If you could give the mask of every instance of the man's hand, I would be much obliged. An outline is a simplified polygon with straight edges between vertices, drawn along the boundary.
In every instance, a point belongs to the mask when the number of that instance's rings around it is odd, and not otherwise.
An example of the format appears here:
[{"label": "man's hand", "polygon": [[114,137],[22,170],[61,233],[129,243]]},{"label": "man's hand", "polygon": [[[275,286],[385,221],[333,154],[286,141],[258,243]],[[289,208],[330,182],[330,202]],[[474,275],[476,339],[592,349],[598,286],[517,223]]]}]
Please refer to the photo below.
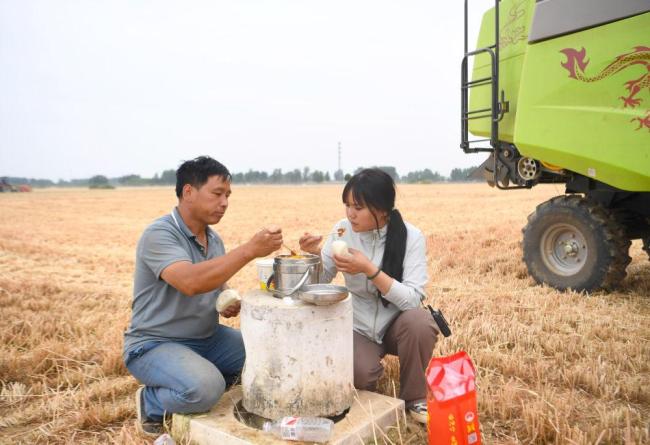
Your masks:
[{"label": "man's hand", "polygon": [[345,255],[341,256],[337,255],[333,255],[333,257],[337,270],[350,274],[354,274],[363,273],[368,276],[374,274],[378,268],[362,253],[355,249],[349,248],[349,255]]},{"label": "man's hand", "polygon": [[166,267],[161,273],[160,278],[165,281],[185,295],[190,297],[213,291],[224,285],[233,275],[241,270],[247,263],[256,258],[266,256],[280,248],[282,243],[282,235],[280,227],[271,227],[260,230],[247,242],[237,247],[224,255],[194,264],[189,261],[184,260],[173,263]]},{"label": "man's hand", "polygon": [[316,255],[320,255],[321,251],[320,244],[323,238],[322,236],[316,235],[312,235],[308,233],[304,233],[304,234],[299,240],[300,249],[305,252]]},{"label": "man's hand", "polygon": [[226,318],[236,317],[239,313],[241,308],[241,303],[242,302],[238,301],[236,302],[231,304],[219,314],[223,317]]},{"label": "man's hand", "polygon": [[277,250],[281,247],[283,241],[281,228],[277,226],[273,226],[271,227],[262,229],[262,230],[255,234],[247,244],[251,255],[255,258],[264,257]]}]

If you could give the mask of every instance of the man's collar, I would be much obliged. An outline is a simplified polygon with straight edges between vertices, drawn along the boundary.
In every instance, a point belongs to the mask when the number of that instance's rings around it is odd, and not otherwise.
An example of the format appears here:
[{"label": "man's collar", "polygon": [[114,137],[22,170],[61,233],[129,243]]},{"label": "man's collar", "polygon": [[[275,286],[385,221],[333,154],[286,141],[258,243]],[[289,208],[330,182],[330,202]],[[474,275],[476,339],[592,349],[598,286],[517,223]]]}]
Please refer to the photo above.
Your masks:
[{"label": "man's collar", "polygon": [[196,238],[196,235],[188,228],[183,219],[178,209],[178,207],[174,207],[172,212],[172,216],[179,229],[183,232],[186,237],[191,238]]},{"label": "man's collar", "polygon": [[[172,215],[174,222],[176,222],[179,228],[184,234],[187,237],[195,240],[196,236],[189,228],[185,223],[178,209],[178,207],[174,207],[172,211]],[[211,238],[216,239],[216,235],[214,231],[208,226],[206,226],[206,235]]]}]

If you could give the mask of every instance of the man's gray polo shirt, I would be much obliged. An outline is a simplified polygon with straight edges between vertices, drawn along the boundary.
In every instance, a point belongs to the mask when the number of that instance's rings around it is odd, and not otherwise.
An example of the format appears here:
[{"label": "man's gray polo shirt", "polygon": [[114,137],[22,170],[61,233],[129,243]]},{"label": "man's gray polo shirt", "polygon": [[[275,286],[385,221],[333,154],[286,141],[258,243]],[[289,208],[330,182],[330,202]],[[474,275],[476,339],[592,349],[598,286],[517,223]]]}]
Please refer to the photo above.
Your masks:
[{"label": "man's gray polo shirt", "polygon": [[218,314],[216,310],[216,300],[221,288],[189,298],[160,278],[162,271],[168,266],[178,261],[202,262],[225,254],[223,242],[217,234],[208,227],[207,232],[208,246],[206,252],[183,221],[175,207],[171,214],[161,217],[146,228],[137,245],[136,255],[131,323],[124,335],[124,360],[128,361],[129,353],[144,345],[163,341],[167,341],[208,338],[212,335],[218,323]]}]

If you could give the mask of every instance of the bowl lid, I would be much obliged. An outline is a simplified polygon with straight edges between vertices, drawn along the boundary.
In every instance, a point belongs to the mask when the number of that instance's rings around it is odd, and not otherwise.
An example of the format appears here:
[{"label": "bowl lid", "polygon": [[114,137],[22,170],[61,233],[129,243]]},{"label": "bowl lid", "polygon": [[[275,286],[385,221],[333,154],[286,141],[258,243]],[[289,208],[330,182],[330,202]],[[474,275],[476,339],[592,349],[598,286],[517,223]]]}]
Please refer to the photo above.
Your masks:
[{"label": "bowl lid", "polygon": [[345,286],[341,286],[329,284],[314,284],[312,285],[306,285],[301,288],[298,293],[299,299],[308,303],[319,305],[329,305],[337,303],[347,298],[348,296],[348,290]]}]

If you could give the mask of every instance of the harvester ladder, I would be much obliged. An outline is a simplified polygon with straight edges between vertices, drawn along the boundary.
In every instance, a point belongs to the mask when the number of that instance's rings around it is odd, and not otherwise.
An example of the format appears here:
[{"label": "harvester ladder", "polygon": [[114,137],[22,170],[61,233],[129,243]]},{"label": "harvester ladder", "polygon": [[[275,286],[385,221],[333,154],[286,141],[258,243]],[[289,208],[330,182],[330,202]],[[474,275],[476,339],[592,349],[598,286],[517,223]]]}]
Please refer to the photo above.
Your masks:
[{"label": "harvester ladder", "polygon": [[[526,188],[521,186],[515,186],[501,185],[498,179],[498,170],[497,161],[501,156],[502,147],[499,138],[499,123],[503,118],[505,113],[509,111],[509,104],[505,99],[504,91],[501,91],[501,101],[499,101],[499,42],[500,38],[499,19],[499,0],[495,0],[494,13],[494,44],[483,48],[468,52],[468,0],[464,0],[464,54],[461,67],[461,147],[465,153],[491,152],[494,161],[493,168],[493,181],[497,188],[504,189],[511,189]],[[490,56],[491,68],[490,76],[470,81],[469,76],[468,59],[486,52]],[[490,107],[481,109],[469,110],[469,89],[489,84],[491,86]],[[486,119],[490,118],[490,139],[469,140],[469,121],[476,119]],[[489,141],[490,147],[475,146]]]},{"label": "harvester ladder", "polygon": [[[467,51],[468,29],[467,17],[468,13],[467,0],[465,0],[464,53],[461,69],[461,102],[460,106],[461,114],[461,147],[465,153],[493,152],[499,148],[499,122],[505,112],[502,108],[498,98],[499,84],[499,0],[494,1],[494,44],[471,51]],[[490,56],[491,76],[469,81],[469,58],[485,53]],[[469,110],[469,89],[484,85],[490,85],[490,107],[473,110]],[[476,119],[487,119],[490,118],[490,138],[470,140],[469,135],[469,121]],[[476,144],[481,144],[489,141],[491,147],[477,147]]]},{"label": "harvester ladder", "polygon": [[[498,137],[499,122],[503,117],[504,113],[508,111],[508,104],[504,99],[501,91],[502,101],[500,102],[498,97],[499,87],[499,0],[495,0],[495,21],[494,25],[495,33],[495,44],[468,52],[468,0],[464,0],[464,55],[461,68],[461,147],[465,153],[492,152],[498,151],[500,147]],[[469,81],[468,59],[486,52],[490,56],[491,66],[491,76]],[[491,85],[491,99],[489,108],[469,110],[469,89],[484,85]],[[476,119],[485,119],[489,118],[491,123],[489,139],[469,140],[469,121]],[[474,144],[485,143],[489,142],[491,147],[478,147]]]}]

